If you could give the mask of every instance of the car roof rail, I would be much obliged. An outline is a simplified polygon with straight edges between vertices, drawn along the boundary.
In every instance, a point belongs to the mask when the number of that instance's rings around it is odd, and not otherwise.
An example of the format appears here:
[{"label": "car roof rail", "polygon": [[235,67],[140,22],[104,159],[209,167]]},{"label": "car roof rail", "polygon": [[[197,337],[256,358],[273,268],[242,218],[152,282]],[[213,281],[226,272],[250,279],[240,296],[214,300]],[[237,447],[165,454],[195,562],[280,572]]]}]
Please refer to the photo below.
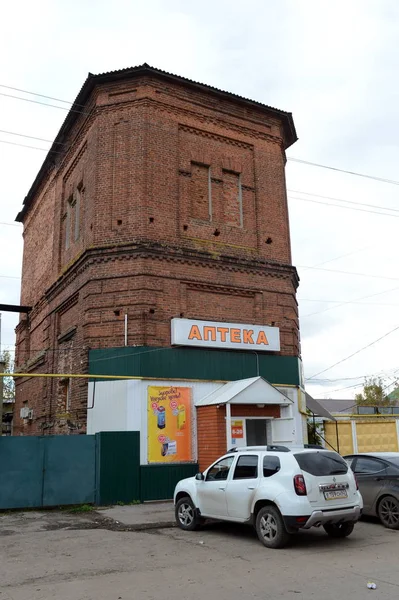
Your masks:
[{"label": "car roof rail", "polygon": [[257,446],[242,446],[230,448],[227,452],[228,453],[259,451],[264,451],[285,452],[291,452],[291,449],[285,446],[277,445],[268,445],[266,446],[261,445]]},{"label": "car roof rail", "polygon": [[288,447],[284,446],[276,445],[268,445],[266,448],[267,451],[286,452],[291,452],[291,451]]},{"label": "car roof rail", "polygon": [[322,445],[316,444],[304,444],[303,447],[309,449],[318,449],[325,450],[325,449]]}]

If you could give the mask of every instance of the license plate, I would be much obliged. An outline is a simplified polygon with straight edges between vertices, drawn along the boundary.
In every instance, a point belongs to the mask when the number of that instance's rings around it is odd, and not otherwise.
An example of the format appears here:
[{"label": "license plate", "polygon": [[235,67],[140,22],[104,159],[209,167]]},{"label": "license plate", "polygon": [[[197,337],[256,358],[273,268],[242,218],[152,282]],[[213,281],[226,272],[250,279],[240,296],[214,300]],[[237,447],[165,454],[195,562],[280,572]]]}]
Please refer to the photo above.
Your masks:
[{"label": "license plate", "polygon": [[348,497],[347,492],[346,490],[336,490],[332,491],[328,491],[324,492],[324,496],[326,500],[330,500],[345,499]]}]

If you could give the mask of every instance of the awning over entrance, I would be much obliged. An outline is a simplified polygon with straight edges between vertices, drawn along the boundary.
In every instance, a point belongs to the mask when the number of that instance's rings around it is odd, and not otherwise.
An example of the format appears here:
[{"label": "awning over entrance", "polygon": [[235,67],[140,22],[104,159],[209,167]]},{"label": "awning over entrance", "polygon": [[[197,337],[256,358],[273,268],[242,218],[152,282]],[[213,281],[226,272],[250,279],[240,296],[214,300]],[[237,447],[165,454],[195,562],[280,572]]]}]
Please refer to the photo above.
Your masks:
[{"label": "awning over entrance", "polygon": [[195,406],[204,406],[228,404],[255,404],[287,406],[293,403],[291,400],[262,377],[256,377],[234,381],[224,384],[214,391],[196,401]]},{"label": "awning over entrance", "polygon": [[321,417],[325,418],[329,420],[336,421],[335,417],[333,417],[329,411],[325,408],[316,400],[307,393],[305,393],[306,399],[306,407],[312,412],[314,416]]}]

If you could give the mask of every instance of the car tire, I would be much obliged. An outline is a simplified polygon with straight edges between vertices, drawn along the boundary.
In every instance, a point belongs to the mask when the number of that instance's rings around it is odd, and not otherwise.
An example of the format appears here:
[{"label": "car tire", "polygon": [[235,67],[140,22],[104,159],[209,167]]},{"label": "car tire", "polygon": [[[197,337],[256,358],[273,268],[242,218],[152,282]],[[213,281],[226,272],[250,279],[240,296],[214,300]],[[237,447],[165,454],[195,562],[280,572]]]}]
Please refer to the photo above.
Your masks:
[{"label": "car tire", "polygon": [[287,531],[284,524],[283,519],[278,509],[270,505],[260,509],[256,517],[256,530],[259,540],[268,548],[276,549],[283,548],[288,542],[291,536]]},{"label": "car tire", "polygon": [[181,498],[176,504],[175,511],[175,517],[177,525],[182,529],[186,531],[193,531],[199,528],[202,520],[190,497],[186,496]]},{"label": "car tire", "polygon": [[386,496],[381,499],[378,505],[378,515],[383,525],[387,528],[396,530],[399,529],[399,503],[397,499],[392,496]]},{"label": "car tire", "polygon": [[349,536],[353,532],[354,526],[354,522],[345,522],[338,524],[328,524],[324,525],[324,528],[329,537],[336,538],[344,538]]}]

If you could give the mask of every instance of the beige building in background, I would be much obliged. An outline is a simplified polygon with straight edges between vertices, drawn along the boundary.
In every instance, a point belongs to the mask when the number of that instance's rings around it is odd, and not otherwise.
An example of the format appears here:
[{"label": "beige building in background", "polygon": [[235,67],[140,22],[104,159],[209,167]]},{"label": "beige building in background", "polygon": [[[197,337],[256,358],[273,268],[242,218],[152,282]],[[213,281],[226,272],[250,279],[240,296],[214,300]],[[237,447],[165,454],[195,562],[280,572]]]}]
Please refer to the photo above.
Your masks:
[{"label": "beige building in background", "polygon": [[399,448],[399,406],[387,407],[358,407],[353,400],[324,400],[318,399],[317,402],[335,418],[336,422],[323,420],[324,436],[327,446],[331,445],[343,455],[347,454],[367,452],[397,452]]}]

